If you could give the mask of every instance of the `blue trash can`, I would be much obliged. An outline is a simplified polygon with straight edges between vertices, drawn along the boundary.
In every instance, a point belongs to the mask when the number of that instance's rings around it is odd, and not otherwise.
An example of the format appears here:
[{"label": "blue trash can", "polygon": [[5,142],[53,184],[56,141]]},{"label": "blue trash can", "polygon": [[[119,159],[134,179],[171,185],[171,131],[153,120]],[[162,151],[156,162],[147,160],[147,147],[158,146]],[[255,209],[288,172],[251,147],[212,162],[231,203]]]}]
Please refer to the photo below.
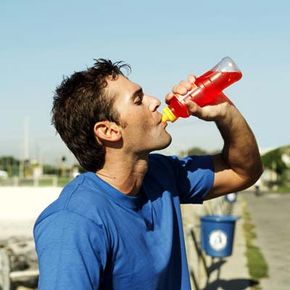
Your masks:
[{"label": "blue trash can", "polygon": [[209,215],[201,217],[201,246],[204,251],[208,255],[212,257],[226,257],[232,254],[234,235],[236,221],[238,217],[230,215]]}]

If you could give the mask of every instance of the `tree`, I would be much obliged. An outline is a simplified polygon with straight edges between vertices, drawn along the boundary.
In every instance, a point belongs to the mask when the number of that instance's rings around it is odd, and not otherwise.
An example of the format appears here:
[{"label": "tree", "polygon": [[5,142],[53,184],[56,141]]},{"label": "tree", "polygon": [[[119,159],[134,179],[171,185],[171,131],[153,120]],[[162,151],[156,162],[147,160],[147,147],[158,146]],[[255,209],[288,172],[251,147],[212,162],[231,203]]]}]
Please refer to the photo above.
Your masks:
[{"label": "tree", "polygon": [[290,146],[283,146],[285,147],[280,147],[270,151],[261,156],[264,167],[266,169],[272,170],[276,172],[278,176],[278,182],[281,186],[282,185],[287,182],[287,172],[289,169],[286,163],[283,161],[282,156],[284,154],[290,155]]},{"label": "tree", "polygon": [[184,151],[179,152],[179,156],[184,157],[184,156],[195,155],[204,155],[209,153],[203,149],[202,149],[198,147],[193,147],[186,150],[182,150]]},{"label": "tree", "polygon": [[19,167],[20,163],[18,159],[16,159],[12,156],[4,156],[0,157],[0,169],[3,170],[7,172],[9,176],[13,176],[18,175],[19,171]]}]

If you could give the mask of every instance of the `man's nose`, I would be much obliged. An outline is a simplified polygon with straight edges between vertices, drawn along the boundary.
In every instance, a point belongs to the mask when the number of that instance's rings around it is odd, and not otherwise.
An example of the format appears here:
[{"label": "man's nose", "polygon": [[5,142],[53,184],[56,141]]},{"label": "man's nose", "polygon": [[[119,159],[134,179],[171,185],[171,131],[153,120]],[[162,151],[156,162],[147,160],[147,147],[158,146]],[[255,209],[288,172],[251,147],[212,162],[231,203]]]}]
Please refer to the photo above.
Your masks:
[{"label": "man's nose", "polygon": [[152,112],[157,110],[161,104],[160,100],[152,96],[148,96],[149,106],[149,110],[152,111]]}]

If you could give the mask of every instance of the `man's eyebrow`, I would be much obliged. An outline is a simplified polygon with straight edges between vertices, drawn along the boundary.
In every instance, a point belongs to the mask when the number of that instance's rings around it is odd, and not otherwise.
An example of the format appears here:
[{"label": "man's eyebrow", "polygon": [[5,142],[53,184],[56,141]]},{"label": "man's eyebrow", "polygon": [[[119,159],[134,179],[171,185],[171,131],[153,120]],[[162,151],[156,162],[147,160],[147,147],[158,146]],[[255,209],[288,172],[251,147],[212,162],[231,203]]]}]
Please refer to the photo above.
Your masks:
[{"label": "man's eyebrow", "polygon": [[140,94],[143,95],[144,94],[143,91],[142,87],[141,87],[135,91],[132,96],[132,98],[134,98],[140,95]]}]

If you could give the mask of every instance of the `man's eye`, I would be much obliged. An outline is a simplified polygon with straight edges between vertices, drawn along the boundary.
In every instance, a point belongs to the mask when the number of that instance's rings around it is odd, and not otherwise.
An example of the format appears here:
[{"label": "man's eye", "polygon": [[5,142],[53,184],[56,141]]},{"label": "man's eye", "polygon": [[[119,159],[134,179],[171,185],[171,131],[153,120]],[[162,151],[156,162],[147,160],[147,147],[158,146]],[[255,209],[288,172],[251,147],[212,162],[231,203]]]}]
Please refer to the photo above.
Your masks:
[{"label": "man's eye", "polygon": [[143,96],[137,96],[134,101],[134,103],[138,105],[142,104],[143,98]]}]

